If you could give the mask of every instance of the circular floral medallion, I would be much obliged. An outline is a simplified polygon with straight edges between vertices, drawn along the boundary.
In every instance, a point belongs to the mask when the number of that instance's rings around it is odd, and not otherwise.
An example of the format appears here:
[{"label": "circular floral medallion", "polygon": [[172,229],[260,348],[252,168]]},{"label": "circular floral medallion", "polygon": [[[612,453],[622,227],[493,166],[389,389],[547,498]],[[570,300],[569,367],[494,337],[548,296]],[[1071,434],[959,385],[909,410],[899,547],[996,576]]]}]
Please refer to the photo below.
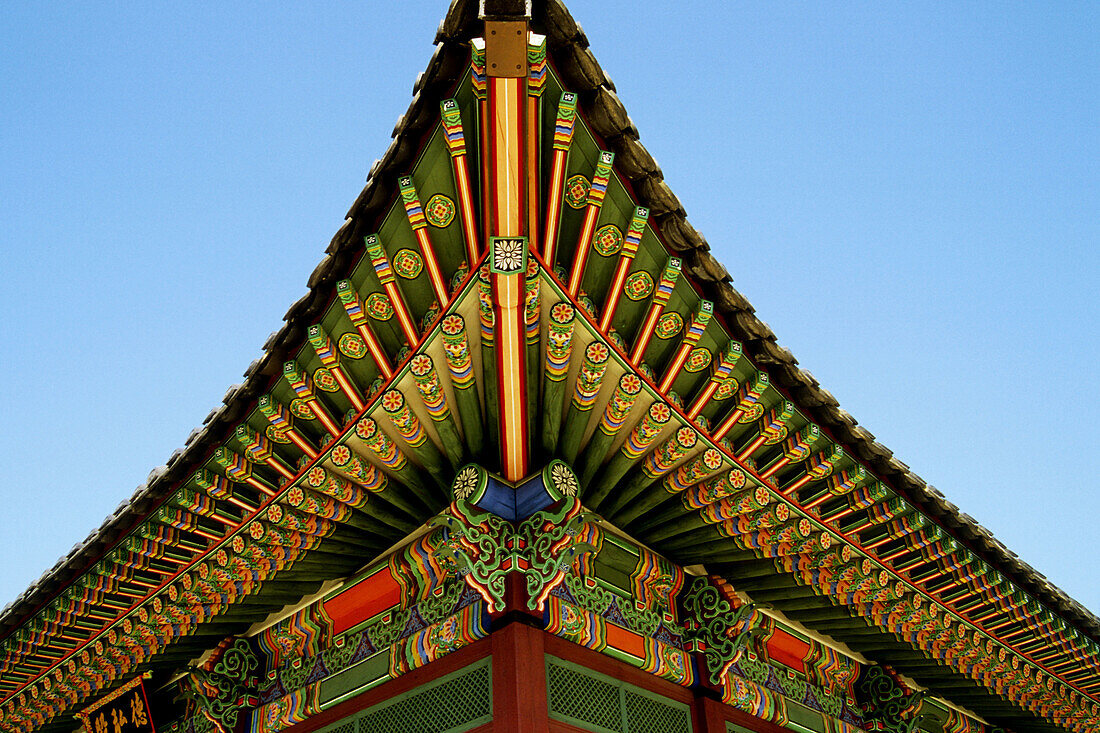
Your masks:
[{"label": "circular floral medallion", "polygon": [[420,377],[424,377],[430,373],[434,366],[430,357],[424,354],[420,354],[414,356],[410,363],[410,370],[413,375]]},{"label": "circular floral medallion", "polygon": [[628,276],[625,282],[624,290],[626,297],[634,301],[639,301],[648,297],[652,292],[654,284],[652,278],[648,272],[644,271],[639,271]]},{"label": "circular floral medallion", "polygon": [[551,307],[551,318],[555,323],[562,324],[567,323],[573,319],[575,315],[575,310],[572,305],[566,302],[560,302]]},{"label": "circular floral medallion", "polygon": [[313,379],[315,384],[320,390],[328,392],[337,392],[339,389],[339,384],[329,369],[322,367],[316,370],[313,374]]},{"label": "circular floral medallion", "polygon": [[[355,430],[356,436],[365,441],[373,438],[377,431],[377,424],[371,417],[364,417],[356,423]],[[350,451],[349,456],[350,459]]]},{"label": "circular floral medallion", "polygon": [[594,341],[587,346],[585,352],[586,358],[595,364],[601,364],[607,361],[611,353],[606,346],[598,341]]},{"label": "circular floral medallion", "polygon": [[670,339],[678,334],[682,329],[684,324],[683,319],[680,315],[674,312],[670,312],[661,316],[655,329],[655,335],[661,339]]},{"label": "circular floral medallion", "polygon": [[392,304],[386,295],[378,291],[367,296],[365,303],[365,309],[368,315],[375,320],[382,321],[386,321],[393,317],[394,311]]},{"label": "circular floral medallion", "polygon": [[582,175],[577,174],[571,177],[566,181],[564,193],[564,199],[567,205],[578,210],[585,207],[590,186],[588,180]]},{"label": "circular floral medallion", "polygon": [[339,467],[347,465],[349,463],[351,456],[351,450],[345,445],[339,445],[334,448],[330,455],[330,457],[335,465]]},{"label": "circular floral medallion", "polygon": [[697,347],[691,351],[686,361],[684,368],[690,372],[697,372],[703,370],[710,364],[712,357],[711,352],[703,347]]},{"label": "circular floral medallion", "polygon": [[723,464],[724,460],[721,453],[717,450],[713,448],[708,448],[703,455],[703,464],[708,471],[717,471]]},{"label": "circular floral medallion", "polygon": [[315,415],[307,402],[299,398],[296,398],[290,404],[290,410],[293,415],[298,418],[307,420],[311,420],[315,419]]},{"label": "circular floral medallion", "polygon": [[314,488],[319,487],[325,484],[328,478],[324,469],[320,467],[315,467],[309,471],[306,477],[307,483]]},{"label": "circular floral medallion", "polygon": [[449,198],[442,194],[436,194],[429,198],[425,208],[425,217],[429,224],[439,228],[443,228],[449,225],[453,221],[456,211],[454,202]]},{"label": "circular floral medallion", "polygon": [[419,254],[410,249],[406,248],[398,251],[394,256],[392,262],[392,267],[395,273],[399,276],[406,279],[414,279],[423,271],[423,263]]},{"label": "circular floral medallion", "polygon": [[477,468],[473,466],[466,466],[458,472],[453,483],[453,492],[456,499],[461,500],[466,500],[475,493],[478,488],[480,481],[480,476]]},{"label": "circular floral medallion", "polygon": [[245,541],[243,537],[239,534],[235,534],[232,539],[231,546],[234,552],[238,554],[244,552],[245,548]]},{"label": "circular floral medallion", "polygon": [[353,333],[345,333],[338,340],[338,348],[343,355],[353,359],[362,359],[366,354],[367,350],[366,345],[362,338],[357,334]]},{"label": "circular floral medallion", "polygon": [[280,429],[273,425],[269,425],[265,431],[267,437],[274,442],[281,444],[288,444],[291,442],[287,435],[285,430]]},{"label": "circular floral medallion", "polygon": [[402,393],[396,389],[389,389],[383,396],[381,402],[384,410],[390,413],[396,412],[402,409],[406,403]]},{"label": "circular floral medallion", "polygon": [[668,422],[671,417],[672,413],[669,407],[663,403],[655,402],[649,407],[649,416],[658,424],[663,424]]},{"label": "circular floral medallion", "polygon": [[597,253],[603,256],[611,256],[617,253],[622,248],[623,236],[621,230],[613,224],[607,224],[597,230],[593,238],[593,246]]},{"label": "circular floral medallion", "polygon": [[303,489],[299,486],[293,486],[287,493],[287,500],[290,505],[296,507],[300,506],[303,502],[305,497]]},{"label": "circular floral medallion", "polygon": [[634,374],[630,373],[626,373],[620,378],[619,385],[620,389],[627,395],[636,395],[640,393],[642,386],[641,380]]},{"label": "circular floral medallion", "polygon": [[460,315],[454,314],[450,314],[441,321],[441,329],[445,335],[452,336],[456,336],[462,332],[465,328],[463,319]]},{"label": "circular floral medallion", "polygon": [[553,463],[550,470],[551,478],[555,487],[563,496],[574,497],[577,495],[578,483],[575,475],[569,469],[566,465],[560,462]]}]

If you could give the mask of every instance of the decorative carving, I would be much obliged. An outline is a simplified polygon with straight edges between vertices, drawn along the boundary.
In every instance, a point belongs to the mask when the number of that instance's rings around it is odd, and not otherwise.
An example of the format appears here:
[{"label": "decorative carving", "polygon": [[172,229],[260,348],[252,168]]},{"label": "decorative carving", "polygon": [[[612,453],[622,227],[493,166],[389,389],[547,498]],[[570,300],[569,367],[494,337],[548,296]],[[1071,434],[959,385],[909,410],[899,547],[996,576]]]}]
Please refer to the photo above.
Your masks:
[{"label": "decorative carving", "polygon": [[924,691],[911,691],[880,665],[868,665],[864,669],[855,687],[857,698],[866,720],[874,721],[876,730],[888,731],[892,733],[912,733],[918,729],[919,723],[927,716],[919,714],[924,697],[928,694]]},{"label": "decorative carving", "polygon": [[516,536],[523,544],[522,556],[528,561],[528,567],[520,570],[526,578],[528,597],[527,605],[531,610],[544,610],[546,598],[553,589],[563,581],[567,570],[579,556],[596,551],[595,545],[578,540],[589,520],[596,515],[581,511],[580,502],[574,497],[568,497],[557,509],[540,511],[522,522],[516,530]]},{"label": "decorative carving", "polygon": [[764,629],[753,625],[756,616],[755,605],[750,603],[734,608],[715,585],[701,577],[696,579],[684,600],[686,618],[690,619],[687,635],[689,639],[700,642],[704,645],[703,651],[713,684],[720,684],[730,666],[739,660],[751,641],[762,634]]},{"label": "decorative carving", "polygon": [[259,663],[249,643],[244,639],[237,639],[226,648],[211,669],[193,668],[185,683],[181,696],[194,702],[202,713],[223,730],[232,730],[236,725],[239,712],[244,708],[254,706],[259,703],[255,696],[258,683],[256,675]]},{"label": "decorative carving", "polygon": [[443,543],[436,551],[436,556],[484,598],[490,611],[504,610],[505,577],[512,572],[520,572],[526,579],[529,609],[543,611],[546,598],[553,589],[562,583],[568,569],[578,557],[596,551],[595,546],[579,539],[585,532],[592,514],[581,511],[580,501],[568,495],[554,507],[534,514],[516,526],[497,516],[474,506],[457,492],[449,511],[432,519],[428,526],[446,528],[448,533]]},{"label": "decorative carving", "polygon": [[457,498],[450,507],[450,513],[440,514],[429,522],[429,527],[446,527],[449,537],[435,553],[482,596],[491,612],[504,610],[505,578],[515,564],[515,552],[512,546],[514,531],[511,524],[498,516],[478,509],[463,499]]}]

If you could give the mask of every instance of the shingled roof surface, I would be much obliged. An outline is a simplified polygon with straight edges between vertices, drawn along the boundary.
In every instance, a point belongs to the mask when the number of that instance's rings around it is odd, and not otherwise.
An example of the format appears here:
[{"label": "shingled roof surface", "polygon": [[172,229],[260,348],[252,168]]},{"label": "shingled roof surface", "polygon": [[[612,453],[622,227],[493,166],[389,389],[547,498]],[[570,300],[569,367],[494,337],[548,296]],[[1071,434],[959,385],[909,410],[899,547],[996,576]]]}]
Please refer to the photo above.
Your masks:
[{"label": "shingled roof surface", "polygon": [[[560,1],[535,2],[533,27],[547,36],[549,56],[566,86],[579,94],[579,106],[592,129],[615,155],[615,168],[630,182],[640,202],[651,209],[650,221],[658,226],[665,242],[683,258],[685,267],[749,356],[807,415],[900,494],[1016,583],[1096,640],[1100,640],[1100,620],[1005,547],[994,536],[909,469],[838,404],[837,400],[800,366],[791,352],[782,346],[745,297],[732,287],[727,269],[712,256],[706,240],[687,221],[685,209],[663,179],[663,173],[644,146],[611,81],[588,49],[588,38]],[[179,482],[184,481],[228,435],[233,426],[244,416],[304,339],[305,329],[323,313],[335,283],[361,253],[362,241],[391,202],[398,176],[408,170],[426,134],[438,120],[438,100],[446,97],[469,60],[469,39],[482,33],[476,0],[456,0],[437,31],[435,54],[414,87],[412,102],[393,130],[393,143],[371,169],[366,186],[349,209],[346,220],[308,280],[309,292],[288,309],[283,327],[264,343],[264,355],[246,369],[244,383],[228,389],[222,402],[165,465],[152,471],[144,484],[96,529],[0,613],[0,639],[4,638],[94,562],[162,502]]]}]

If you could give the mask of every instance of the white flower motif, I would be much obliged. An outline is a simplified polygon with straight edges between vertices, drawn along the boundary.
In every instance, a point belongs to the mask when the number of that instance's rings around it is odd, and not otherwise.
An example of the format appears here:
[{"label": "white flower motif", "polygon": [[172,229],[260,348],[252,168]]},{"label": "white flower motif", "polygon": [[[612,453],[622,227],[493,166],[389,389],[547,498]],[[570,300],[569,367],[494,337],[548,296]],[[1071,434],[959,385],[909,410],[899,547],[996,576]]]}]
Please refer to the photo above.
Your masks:
[{"label": "white flower motif", "polygon": [[454,480],[453,485],[453,492],[456,499],[463,500],[467,500],[477,489],[479,482],[479,474],[477,469],[473,466],[467,466],[459,471]]},{"label": "white flower motif", "polygon": [[578,488],[577,480],[574,474],[562,463],[555,463],[551,468],[551,478],[556,488],[565,496],[572,497],[576,497]]},{"label": "white flower motif", "polygon": [[523,268],[524,241],[518,238],[494,239],[494,269],[501,272],[518,272]]}]

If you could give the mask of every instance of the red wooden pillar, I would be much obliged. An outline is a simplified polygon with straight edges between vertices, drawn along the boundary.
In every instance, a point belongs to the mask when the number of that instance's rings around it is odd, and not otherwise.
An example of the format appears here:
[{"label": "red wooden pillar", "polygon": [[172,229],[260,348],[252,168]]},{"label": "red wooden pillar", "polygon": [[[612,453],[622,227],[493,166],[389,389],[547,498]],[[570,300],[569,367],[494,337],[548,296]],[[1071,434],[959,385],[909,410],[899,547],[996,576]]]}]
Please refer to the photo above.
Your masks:
[{"label": "red wooden pillar", "polygon": [[492,634],[492,663],[493,733],[542,733],[549,730],[548,703],[544,651],[544,632],[521,623],[513,623]]},{"label": "red wooden pillar", "polygon": [[697,697],[696,701],[695,710],[700,733],[726,733],[726,718],[722,713],[720,704],[716,701],[707,697]]}]

